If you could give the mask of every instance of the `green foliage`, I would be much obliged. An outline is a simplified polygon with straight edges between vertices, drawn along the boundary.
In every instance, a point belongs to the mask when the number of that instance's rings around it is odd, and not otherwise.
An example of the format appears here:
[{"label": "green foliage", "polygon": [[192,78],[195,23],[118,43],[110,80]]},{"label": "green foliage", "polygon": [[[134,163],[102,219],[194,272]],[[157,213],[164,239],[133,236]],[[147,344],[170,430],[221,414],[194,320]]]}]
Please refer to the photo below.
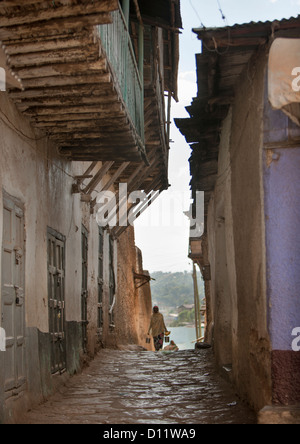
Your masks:
[{"label": "green foliage", "polygon": [[[156,281],[151,281],[152,301],[162,305],[170,307],[177,307],[186,304],[194,304],[194,290],[192,273],[186,272],[167,273],[163,272],[155,272],[150,275]],[[197,276],[200,296],[204,298],[203,282],[199,272]]]},{"label": "green foliage", "polygon": [[194,324],[195,322],[195,309],[191,310],[185,310],[181,312],[178,316],[178,318],[171,323],[170,327],[179,327],[184,326],[187,324]]}]

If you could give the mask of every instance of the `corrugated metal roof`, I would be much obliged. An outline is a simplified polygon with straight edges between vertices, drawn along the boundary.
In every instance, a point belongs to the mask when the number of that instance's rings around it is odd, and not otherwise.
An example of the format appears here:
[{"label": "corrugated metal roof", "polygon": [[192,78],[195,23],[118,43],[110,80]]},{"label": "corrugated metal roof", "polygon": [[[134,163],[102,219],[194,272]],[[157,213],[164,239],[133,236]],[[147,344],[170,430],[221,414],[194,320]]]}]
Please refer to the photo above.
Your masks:
[{"label": "corrugated metal roof", "polygon": [[[253,39],[253,43],[255,44],[255,39],[267,39],[274,34],[282,32],[291,31],[298,28],[300,23],[300,14],[298,17],[287,19],[262,22],[253,22],[242,24],[237,24],[230,27],[208,28],[196,28],[192,31],[197,34],[199,39],[211,48],[215,48],[219,43],[219,46],[224,46],[223,39],[226,39],[226,46],[239,46],[239,39]],[[257,45],[261,42],[258,40]]]},{"label": "corrugated metal roof", "polygon": [[199,28],[193,30],[203,42],[203,53],[196,56],[197,61],[198,95],[187,109],[190,115],[190,119],[175,119],[175,123],[192,148],[192,155],[190,161],[192,179],[191,185],[192,191],[201,190],[206,192],[206,202],[214,188],[217,175],[218,149],[220,133],[223,120],[227,116],[230,105],[234,101],[235,88],[240,75],[248,65],[252,57],[257,51],[259,47],[268,44],[272,38],[283,37],[295,37],[300,38],[300,15],[299,17],[279,21],[255,22],[244,24],[237,24],[231,27],[215,28]]},{"label": "corrugated metal roof", "polygon": [[291,17],[287,19],[268,21],[263,22],[263,21],[256,22],[252,21],[247,23],[239,24],[237,23],[229,27],[219,27],[193,28],[193,32],[200,35],[200,34],[208,32],[223,32],[229,28],[232,32],[234,30],[249,29],[253,33],[254,28],[258,29],[260,27],[265,30],[274,24],[280,26],[280,28],[286,28],[286,26],[293,25],[298,23],[300,19],[300,15],[295,17]]}]

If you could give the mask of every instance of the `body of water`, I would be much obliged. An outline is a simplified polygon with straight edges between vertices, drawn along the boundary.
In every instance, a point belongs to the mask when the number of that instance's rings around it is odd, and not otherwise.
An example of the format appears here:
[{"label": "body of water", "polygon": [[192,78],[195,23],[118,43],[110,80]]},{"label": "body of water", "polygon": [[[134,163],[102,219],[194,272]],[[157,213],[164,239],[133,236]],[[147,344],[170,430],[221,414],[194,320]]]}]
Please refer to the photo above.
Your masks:
[{"label": "body of water", "polygon": [[[194,349],[196,344],[192,342],[196,340],[196,336],[195,327],[193,326],[191,327],[170,327],[171,334],[170,337],[170,341],[173,340],[179,348],[179,350],[183,350]],[[169,344],[164,344],[164,346],[165,346]]]}]

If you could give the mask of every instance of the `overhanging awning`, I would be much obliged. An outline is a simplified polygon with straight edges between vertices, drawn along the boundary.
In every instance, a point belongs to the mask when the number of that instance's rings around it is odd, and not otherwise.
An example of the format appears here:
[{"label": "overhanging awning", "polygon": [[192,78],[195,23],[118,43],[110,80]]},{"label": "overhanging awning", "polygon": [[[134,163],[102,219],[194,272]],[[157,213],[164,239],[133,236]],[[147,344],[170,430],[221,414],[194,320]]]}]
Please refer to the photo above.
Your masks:
[{"label": "overhanging awning", "polygon": [[294,38],[277,38],[273,43],[271,47],[269,56],[268,79],[269,88],[268,90],[269,100],[273,108],[282,110],[286,114],[297,124],[300,125],[300,39]]}]

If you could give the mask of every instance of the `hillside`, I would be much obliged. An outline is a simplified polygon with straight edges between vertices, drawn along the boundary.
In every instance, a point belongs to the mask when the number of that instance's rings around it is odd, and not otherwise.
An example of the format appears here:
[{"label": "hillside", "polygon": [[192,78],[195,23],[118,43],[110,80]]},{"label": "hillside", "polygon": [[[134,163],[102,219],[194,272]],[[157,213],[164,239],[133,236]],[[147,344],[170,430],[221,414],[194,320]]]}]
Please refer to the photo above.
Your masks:
[{"label": "hillside", "polygon": [[[152,299],[153,303],[161,304],[161,305],[169,307],[177,307],[184,304],[194,304],[194,297],[193,278],[192,273],[188,272],[165,273],[163,272],[155,272],[150,275],[156,281],[151,281]],[[198,282],[200,297],[203,298],[203,282],[199,272],[198,274]]]}]

